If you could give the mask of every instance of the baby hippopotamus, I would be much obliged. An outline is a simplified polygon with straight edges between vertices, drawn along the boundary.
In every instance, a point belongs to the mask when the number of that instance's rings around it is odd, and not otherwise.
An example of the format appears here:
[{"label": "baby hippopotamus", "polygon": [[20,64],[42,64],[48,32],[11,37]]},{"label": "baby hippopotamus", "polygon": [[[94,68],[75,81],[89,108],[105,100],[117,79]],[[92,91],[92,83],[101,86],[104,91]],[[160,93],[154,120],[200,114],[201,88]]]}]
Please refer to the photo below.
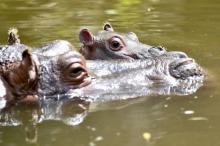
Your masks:
[{"label": "baby hippopotamus", "polygon": [[80,50],[81,54],[87,59],[90,60],[99,59],[103,60],[112,59],[136,59],[153,58],[161,55],[165,53],[167,53],[166,52],[165,48],[159,46],[157,47],[144,44],[139,41],[137,36],[136,34],[132,32],[124,33],[115,32],[113,28],[110,23],[105,23],[103,29],[104,30],[97,33],[98,34],[93,34],[87,29],[82,29],[80,32],[79,37],[80,41],[83,45],[81,49]]}]

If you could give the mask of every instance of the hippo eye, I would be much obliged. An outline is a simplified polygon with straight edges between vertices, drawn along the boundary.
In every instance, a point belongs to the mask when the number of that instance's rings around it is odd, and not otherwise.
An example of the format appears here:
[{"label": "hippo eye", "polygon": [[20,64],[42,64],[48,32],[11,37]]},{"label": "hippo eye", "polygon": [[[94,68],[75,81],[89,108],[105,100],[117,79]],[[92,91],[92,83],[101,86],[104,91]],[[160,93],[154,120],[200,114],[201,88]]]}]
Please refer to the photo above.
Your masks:
[{"label": "hippo eye", "polygon": [[121,39],[117,37],[113,37],[113,39],[112,37],[109,43],[109,46],[112,51],[117,51],[121,50],[124,46],[124,45],[121,40]]},{"label": "hippo eye", "polygon": [[77,68],[72,68],[70,71],[70,76],[72,77],[76,77],[80,75],[84,72],[86,71],[84,69],[80,67],[75,67]]},{"label": "hippo eye", "polygon": [[83,80],[85,76],[88,76],[87,70],[85,68],[83,64],[79,63],[74,63],[70,65],[66,71],[66,75],[63,76],[69,75],[68,76],[71,81],[72,80]]}]

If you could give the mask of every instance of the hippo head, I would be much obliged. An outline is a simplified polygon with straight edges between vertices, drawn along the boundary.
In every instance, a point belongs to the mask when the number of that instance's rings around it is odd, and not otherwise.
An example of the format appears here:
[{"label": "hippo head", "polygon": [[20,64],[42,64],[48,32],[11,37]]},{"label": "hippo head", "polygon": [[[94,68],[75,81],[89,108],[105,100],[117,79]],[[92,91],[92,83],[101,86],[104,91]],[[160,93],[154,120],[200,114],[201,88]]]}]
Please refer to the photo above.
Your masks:
[{"label": "hippo head", "polygon": [[[29,46],[17,43],[12,43],[8,45],[4,45],[0,46],[0,55],[2,56],[0,59],[0,78],[1,84],[0,89],[4,89],[6,92],[4,96],[7,101],[19,101],[36,101],[39,96],[60,94],[64,93],[70,89],[74,89],[84,87],[90,83],[90,79],[89,74],[87,70],[84,57],[81,54],[74,50],[74,48],[69,42],[61,40],[56,40],[45,45],[41,48],[37,49],[31,49],[34,51],[30,52]],[[9,39],[13,41],[13,39]]]},{"label": "hippo head", "polygon": [[112,26],[108,23],[106,23],[103,28],[103,31],[100,32],[95,35],[87,29],[83,29],[80,31],[79,38],[83,46],[80,51],[85,58],[88,59],[94,60],[95,59],[107,60],[108,59],[137,59],[150,58],[164,54],[167,51],[162,47],[155,47],[144,44],[140,42],[139,42],[138,38],[136,34],[132,32],[124,33],[119,33],[114,31]]},{"label": "hippo head", "polygon": [[[40,52],[39,54],[32,54],[36,56],[39,68],[39,88],[38,92],[40,95],[44,95],[48,96],[57,94],[64,94],[70,89],[83,88],[81,87],[87,86],[91,82],[90,80],[91,78],[86,67],[86,63],[84,58],[81,54],[77,52],[71,44],[66,41],[58,40],[60,41],[55,41],[51,43],[49,43],[48,48],[46,46],[47,50],[43,52],[45,53]],[[59,54],[50,56],[50,53],[46,53],[51,51],[52,50],[56,50],[58,49],[54,46],[58,46],[59,44],[63,44],[62,47],[66,46],[71,48],[71,49],[58,52],[58,53]]]}]

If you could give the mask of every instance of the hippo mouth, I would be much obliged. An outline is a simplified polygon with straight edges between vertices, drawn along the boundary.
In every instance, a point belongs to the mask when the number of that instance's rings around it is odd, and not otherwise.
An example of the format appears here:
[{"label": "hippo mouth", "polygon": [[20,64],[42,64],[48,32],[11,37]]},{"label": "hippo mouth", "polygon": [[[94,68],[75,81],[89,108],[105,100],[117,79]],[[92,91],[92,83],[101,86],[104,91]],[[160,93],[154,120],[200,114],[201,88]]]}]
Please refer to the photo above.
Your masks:
[{"label": "hippo mouth", "polygon": [[192,59],[190,58],[181,58],[177,60],[176,60],[170,64],[170,68],[169,69],[170,73],[173,77],[181,79],[185,79],[189,77],[197,76],[201,76],[203,75],[201,67]]}]

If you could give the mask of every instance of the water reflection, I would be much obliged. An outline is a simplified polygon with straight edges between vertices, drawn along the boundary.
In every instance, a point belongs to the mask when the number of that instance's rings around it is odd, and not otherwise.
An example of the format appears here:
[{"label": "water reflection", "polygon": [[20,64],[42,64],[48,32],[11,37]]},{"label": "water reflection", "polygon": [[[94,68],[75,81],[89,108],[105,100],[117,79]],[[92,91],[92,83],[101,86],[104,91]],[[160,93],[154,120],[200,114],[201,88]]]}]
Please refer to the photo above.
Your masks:
[{"label": "water reflection", "polygon": [[[22,103],[15,105],[11,105],[9,104],[5,107],[1,109],[0,118],[0,126],[22,126],[25,133],[25,140],[30,143],[38,143],[38,124],[39,124],[45,121],[61,121],[67,125],[71,126],[75,126],[81,124],[84,120],[88,114],[88,112],[100,111],[115,109],[123,109],[134,104],[140,103],[151,97],[153,95],[180,95],[191,94],[195,92],[203,84],[199,82],[190,86],[185,86],[188,84],[180,84],[183,86],[170,86],[166,84],[159,84],[147,86],[134,86],[124,87],[128,85],[125,84],[123,89],[112,86],[113,88],[109,90],[109,92],[105,89],[105,84],[101,84],[101,86],[96,83],[91,87],[95,88],[89,88],[77,90],[72,90],[68,96],[64,96],[56,95],[60,98],[50,97],[39,97],[42,99],[39,104],[34,104]],[[109,101],[113,101],[111,102],[122,100],[120,99],[124,99],[124,101],[113,106],[108,106],[104,102]],[[152,108],[159,108],[163,107],[167,108],[169,106],[163,102],[159,104],[155,104]],[[157,110],[154,114],[158,117],[162,118],[161,111]],[[137,100],[130,101],[125,99],[130,99],[135,97]],[[139,96],[149,96],[145,98],[137,98]],[[159,136],[161,136],[161,132],[154,134]],[[109,81],[106,86],[109,89]],[[104,107],[100,108],[104,103]],[[102,88],[98,88],[99,85]],[[100,137],[96,138],[100,140]],[[114,82],[111,84],[115,84]],[[111,92],[114,91],[114,93]]]},{"label": "water reflection", "polygon": [[68,125],[73,126],[80,124],[84,119],[86,116],[88,111],[89,103],[78,99],[73,99],[75,100],[61,100],[63,101],[46,100],[40,104],[24,104],[24,103],[16,105],[10,106],[10,105],[5,108],[1,110],[0,117],[0,125],[3,126],[22,126],[25,132],[25,138],[27,142],[36,143],[38,138],[37,125],[38,124],[46,120],[58,120],[63,122]]}]

